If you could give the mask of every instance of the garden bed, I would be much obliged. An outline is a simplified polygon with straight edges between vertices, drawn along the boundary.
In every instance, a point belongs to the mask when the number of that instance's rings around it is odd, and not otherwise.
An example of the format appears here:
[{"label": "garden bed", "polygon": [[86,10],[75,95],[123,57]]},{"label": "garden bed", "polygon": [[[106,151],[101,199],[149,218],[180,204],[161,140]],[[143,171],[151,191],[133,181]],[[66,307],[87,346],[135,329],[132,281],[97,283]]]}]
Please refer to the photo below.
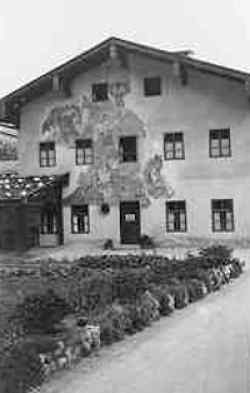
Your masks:
[{"label": "garden bed", "polygon": [[155,255],[116,255],[88,256],[79,259],[70,264],[60,265],[51,258],[38,269],[26,271],[17,268],[2,272],[2,280],[5,286],[2,290],[3,303],[2,308],[5,313],[5,326],[0,326],[2,339],[2,350],[0,380],[4,382],[3,392],[21,393],[39,385],[53,373],[62,368],[72,367],[79,359],[86,356],[103,345],[109,345],[124,338],[128,334],[133,334],[147,327],[162,316],[167,316],[173,313],[175,309],[180,309],[202,298],[213,291],[219,290],[221,286],[238,277],[242,272],[242,263],[231,256],[231,250],[221,246],[217,246],[201,250],[196,256],[190,254],[182,261]]}]

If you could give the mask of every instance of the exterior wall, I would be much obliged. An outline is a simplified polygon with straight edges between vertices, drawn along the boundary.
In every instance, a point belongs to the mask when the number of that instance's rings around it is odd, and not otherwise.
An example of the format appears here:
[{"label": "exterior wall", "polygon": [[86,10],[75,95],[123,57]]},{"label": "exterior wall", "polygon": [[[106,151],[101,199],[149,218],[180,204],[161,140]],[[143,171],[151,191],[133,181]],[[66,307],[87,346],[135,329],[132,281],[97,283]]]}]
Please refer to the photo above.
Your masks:
[{"label": "exterior wall", "polygon": [[[137,55],[129,55],[129,77],[130,91],[124,98],[126,109],[136,116],[125,130],[132,135],[138,127],[138,121],[142,122],[141,128],[145,129],[145,136],[139,135],[139,164],[129,164],[128,175],[138,172],[142,178],[147,163],[155,154],[163,156],[163,133],[174,131],[183,131],[185,144],[185,160],[163,161],[161,176],[175,193],[167,195],[174,200],[186,200],[188,233],[166,234],[165,204],[167,197],[164,193],[159,197],[150,194],[150,206],[141,209],[141,231],[156,238],[162,244],[169,244],[175,242],[192,244],[205,239],[234,241],[247,243],[250,239],[250,215],[248,199],[250,188],[250,133],[250,107],[243,85],[232,81],[196,71],[189,71],[188,86],[181,86],[178,78],[174,76],[172,66]],[[70,196],[79,185],[79,174],[86,174],[92,169],[88,166],[75,166],[74,134],[70,135],[68,142],[62,141],[56,144],[57,167],[40,169],[38,143],[43,140],[41,129],[53,108],[67,104],[71,105],[80,100],[82,95],[90,98],[91,84],[106,81],[106,68],[102,66],[75,77],[71,85],[72,97],[68,99],[54,95],[50,93],[26,105],[21,113],[21,127],[19,141],[19,152],[22,172],[27,175],[64,173],[70,171],[70,185],[64,192],[64,197]],[[99,243],[109,237],[119,243],[120,233],[119,205],[115,202],[111,207],[110,214],[106,217],[100,216],[98,203],[90,203],[90,234],[76,235],[71,233],[70,205],[64,205],[64,233],[65,242],[80,241]],[[231,233],[213,233],[211,229],[211,199],[225,199],[232,198],[234,202],[235,231]],[[230,127],[232,153],[232,157],[215,159],[209,158],[209,129]],[[162,96],[143,97],[143,77],[162,76]],[[99,104],[102,114],[106,112],[117,118],[116,108],[110,104]],[[98,127],[103,120],[99,120]],[[120,172],[125,170],[119,167]]]}]

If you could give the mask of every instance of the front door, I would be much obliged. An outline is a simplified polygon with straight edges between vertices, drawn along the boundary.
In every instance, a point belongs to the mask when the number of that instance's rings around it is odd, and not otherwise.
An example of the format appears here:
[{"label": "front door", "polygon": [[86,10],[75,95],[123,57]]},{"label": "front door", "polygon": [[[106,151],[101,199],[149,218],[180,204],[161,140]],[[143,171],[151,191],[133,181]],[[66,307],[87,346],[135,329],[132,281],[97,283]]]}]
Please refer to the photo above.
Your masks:
[{"label": "front door", "polygon": [[137,244],[140,236],[140,205],[138,201],[130,201],[128,202],[120,202],[120,224],[121,244]]}]

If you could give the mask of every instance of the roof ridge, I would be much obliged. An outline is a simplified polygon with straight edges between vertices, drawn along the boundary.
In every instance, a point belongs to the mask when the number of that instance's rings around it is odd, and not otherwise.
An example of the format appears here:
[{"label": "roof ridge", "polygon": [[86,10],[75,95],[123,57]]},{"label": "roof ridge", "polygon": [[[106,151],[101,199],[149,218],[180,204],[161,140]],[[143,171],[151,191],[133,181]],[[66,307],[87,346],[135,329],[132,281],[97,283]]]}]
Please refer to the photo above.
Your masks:
[{"label": "roof ridge", "polygon": [[11,92],[0,99],[2,102],[13,99],[17,99],[28,90],[31,89],[36,85],[43,82],[47,78],[52,78],[54,74],[63,73],[65,69],[75,65],[79,62],[87,61],[88,56],[92,56],[96,53],[112,43],[114,43],[131,51],[135,51],[144,52],[146,55],[155,56],[164,60],[175,61],[180,61],[188,66],[222,76],[227,76],[233,79],[244,82],[248,78],[250,77],[250,73],[244,71],[238,70],[202,60],[190,57],[186,54],[190,51],[171,51],[131,41],[121,38],[113,36],[110,36],[98,44],[93,46],[67,61],[34,79]]}]

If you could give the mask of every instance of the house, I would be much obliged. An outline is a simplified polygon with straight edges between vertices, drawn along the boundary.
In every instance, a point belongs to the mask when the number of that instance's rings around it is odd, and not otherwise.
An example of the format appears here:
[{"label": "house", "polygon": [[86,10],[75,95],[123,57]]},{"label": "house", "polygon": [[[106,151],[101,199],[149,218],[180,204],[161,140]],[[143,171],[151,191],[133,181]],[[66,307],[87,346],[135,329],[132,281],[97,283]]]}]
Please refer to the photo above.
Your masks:
[{"label": "house", "polygon": [[[116,38],[109,38],[86,52],[4,97],[1,101],[1,120],[15,122],[19,129],[18,150],[20,167],[18,176],[5,175],[0,180],[0,240],[0,247],[25,248],[34,245],[53,245],[77,242],[100,247],[107,238],[113,239],[115,245],[136,244],[141,234],[151,235],[159,246],[167,246],[173,244],[190,246],[213,241],[226,242],[230,244],[247,245],[250,240],[250,212],[248,200],[250,193],[250,74],[194,59],[188,51],[178,52],[168,52]],[[17,217],[13,221],[7,217]]]}]

